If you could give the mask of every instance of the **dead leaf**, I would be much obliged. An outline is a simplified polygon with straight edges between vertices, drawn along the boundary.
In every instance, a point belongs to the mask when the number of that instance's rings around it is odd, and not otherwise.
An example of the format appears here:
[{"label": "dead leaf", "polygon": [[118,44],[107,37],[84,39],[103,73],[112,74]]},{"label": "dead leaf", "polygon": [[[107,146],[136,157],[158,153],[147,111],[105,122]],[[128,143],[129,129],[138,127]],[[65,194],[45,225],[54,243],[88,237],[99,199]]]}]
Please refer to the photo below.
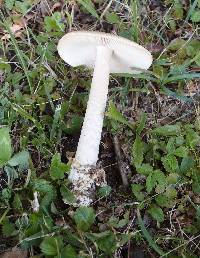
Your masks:
[{"label": "dead leaf", "polygon": [[[21,35],[23,31],[21,30],[25,28],[27,23],[25,19],[22,18],[18,20],[17,19],[16,23],[11,26],[10,29],[13,35],[17,38],[19,38]],[[5,35],[0,39],[5,40],[6,40],[10,38],[10,34],[5,31],[4,30]]]},{"label": "dead leaf", "polygon": [[39,10],[40,10],[43,17],[47,16],[45,15],[50,15],[50,8],[48,3],[46,2],[48,1],[40,1],[40,4],[38,6]]},{"label": "dead leaf", "polygon": [[58,3],[55,3],[51,9],[52,14],[55,10],[55,9],[58,10],[56,9],[61,9],[62,5],[61,7],[61,3],[57,2]]},{"label": "dead leaf", "polygon": [[4,253],[0,256],[0,258],[27,258],[28,253],[26,252],[28,251],[23,251],[17,248],[14,248],[10,251],[8,251]]}]

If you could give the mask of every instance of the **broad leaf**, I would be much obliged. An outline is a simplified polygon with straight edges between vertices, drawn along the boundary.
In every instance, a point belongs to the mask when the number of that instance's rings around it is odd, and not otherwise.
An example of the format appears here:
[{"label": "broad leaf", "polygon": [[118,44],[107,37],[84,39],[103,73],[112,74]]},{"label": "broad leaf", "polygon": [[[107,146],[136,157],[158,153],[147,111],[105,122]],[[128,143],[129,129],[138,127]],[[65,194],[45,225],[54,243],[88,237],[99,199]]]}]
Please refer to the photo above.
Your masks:
[{"label": "broad leaf", "polygon": [[139,121],[138,121],[136,130],[137,134],[140,134],[143,130],[145,127],[145,126],[147,119],[147,114],[143,112],[141,116]]},{"label": "broad leaf", "polygon": [[185,40],[180,38],[175,38],[177,39],[172,40],[168,46],[168,49],[174,51],[178,50],[187,43],[186,42]]},{"label": "broad leaf", "polygon": [[1,128],[0,129],[0,167],[1,167],[11,158],[12,152],[11,144],[11,140],[9,132],[9,129],[7,127],[3,127]]},{"label": "broad leaf", "polygon": [[194,22],[200,22],[200,10],[196,10],[198,11],[194,11],[191,16],[191,20]]},{"label": "broad leaf", "polygon": [[186,147],[182,146],[179,147],[175,150],[174,155],[178,156],[179,157],[186,157],[188,153],[188,149]]},{"label": "broad leaf", "polygon": [[50,174],[52,179],[54,180],[58,179],[62,179],[64,178],[64,174],[69,171],[70,167],[70,166],[61,162],[61,157],[59,153],[56,153],[52,158],[50,170]]},{"label": "broad leaf", "polygon": [[179,171],[179,167],[177,159],[174,155],[170,154],[169,155],[163,156],[161,159],[162,162],[164,167],[165,168],[167,172],[171,173],[172,172],[177,172]]},{"label": "broad leaf", "polygon": [[116,250],[117,246],[116,238],[115,237],[114,233],[110,232],[105,236],[103,237],[98,239],[97,242],[97,244],[100,250],[104,251],[107,255],[111,256],[114,251]]},{"label": "broad leaf", "polygon": [[8,162],[9,165],[14,167],[15,166],[20,166],[21,169],[27,169],[29,165],[29,160],[30,156],[28,151],[24,150],[14,155]]},{"label": "broad leaf", "polygon": [[147,192],[150,193],[156,185],[157,184],[156,177],[155,178],[153,173],[154,172],[150,173],[146,180],[146,184]]},{"label": "broad leaf", "polygon": [[161,208],[154,205],[152,205],[150,209],[148,211],[153,218],[159,222],[163,222],[164,220],[164,214]]},{"label": "broad leaf", "polygon": [[80,207],[75,211],[74,215],[74,219],[78,229],[79,229],[83,231],[87,231],[91,226],[94,223],[95,219],[95,215],[94,210],[90,207]]},{"label": "broad leaf", "polygon": [[78,258],[78,256],[75,250],[71,245],[67,245],[67,246],[63,248],[60,256],[58,257],[61,258]]},{"label": "broad leaf", "polygon": [[64,185],[62,185],[60,189],[60,190],[64,203],[71,204],[75,203],[76,199],[73,193]]},{"label": "broad leaf", "polygon": [[53,186],[47,181],[43,179],[36,179],[33,183],[33,189],[34,191],[38,191],[40,194],[41,200],[40,205],[43,209],[44,208],[48,207],[53,200],[55,196],[55,192]]},{"label": "broad leaf", "polygon": [[98,189],[98,193],[97,194],[99,198],[100,196],[100,198],[109,196],[110,192],[111,194],[112,188],[108,185],[101,187]]},{"label": "broad leaf", "polygon": [[45,238],[40,245],[41,251],[46,255],[51,256],[55,256],[59,254],[60,253],[63,246],[63,241],[61,237],[47,237],[49,238]]},{"label": "broad leaf", "polygon": [[200,143],[200,138],[199,134],[192,129],[191,128],[187,130],[186,138],[186,142],[189,147],[193,149]]},{"label": "broad leaf", "polygon": [[195,159],[194,161],[193,157],[187,156],[185,158],[184,156],[181,162],[180,169],[180,171],[183,173],[187,173],[195,164]]},{"label": "broad leaf", "polygon": [[13,236],[14,234],[12,233],[16,233],[15,230],[15,224],[11,223],[7,217],[6,217],[1,224],[2,224],[2,234],[7,237]]},{"label": "broad leaf", "polygon": [[143,192],[142,191],[144,188],[145,187],[140,184],[133,184],[131,185],[132,191],[138,201],[143,201],[145,196]]},{"label": "broad leaf", "polygon": [[7,8],[10,10],[12,10],[13,6],[14,6],[15,0],[5,0],[6,9]]},{"label": "broad leaf", "polygon": [[154,134],[156,134],[160,136],[175,136],[180,134],[181,132],[181,130],[180,125],[176,124],[177,125],[164,125],[164,126],[153,129],[152,132]]},{"label": "broad leaf", "polygon": [[146,163],[144,163],[139,167],[137,168],[137,172],[144,175],[148,176],[152,171],[153,173],[153,168],[150,164]]},{"label": "broad leaf", "polygon": [[136,168],[141,166],[143,160],[144,152],[144,144],[139,136],[136,136],[135,142],[134,143],[132,149],[133,162]]}]

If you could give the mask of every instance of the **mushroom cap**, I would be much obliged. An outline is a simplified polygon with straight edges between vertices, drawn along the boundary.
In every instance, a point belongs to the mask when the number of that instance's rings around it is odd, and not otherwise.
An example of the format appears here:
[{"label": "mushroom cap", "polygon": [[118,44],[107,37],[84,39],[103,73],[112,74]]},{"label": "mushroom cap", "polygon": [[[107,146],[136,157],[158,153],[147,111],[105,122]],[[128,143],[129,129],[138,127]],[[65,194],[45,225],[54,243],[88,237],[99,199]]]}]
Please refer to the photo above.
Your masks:
[{"label": "mushroom cap", "polygon": [[99,32],[94,32],[80,31],[76,32],[72,32],[68,33],[62,37],[59,41],[57,49],[59,54],[63,60],[73,67],[84,65],[90,68],[94,68],[96,56],[97,46],[103,46],[107,47],[113,51],[110,62],[110,73],[124,73],[135,74],[140,72],[149,68],[152,62],[152,57],[149,51],[143,47],[136,43],[125,38],[110,34]]}]

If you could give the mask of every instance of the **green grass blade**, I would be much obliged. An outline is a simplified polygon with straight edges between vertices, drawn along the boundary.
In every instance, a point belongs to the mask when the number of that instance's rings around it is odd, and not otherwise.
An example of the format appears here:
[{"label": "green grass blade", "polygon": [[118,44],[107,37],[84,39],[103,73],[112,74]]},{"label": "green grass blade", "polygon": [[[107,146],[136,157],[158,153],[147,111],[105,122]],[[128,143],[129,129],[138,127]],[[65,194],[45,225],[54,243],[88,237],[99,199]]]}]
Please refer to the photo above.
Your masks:
[{"label": "green grass blade", "polygon": [[29,85],[30,92],[33,93],[33,89],[31,81],[29,76],[28,71],[25,60],[24,59],[21,53],[21,51],[18,46],[17,42],[11,30],[10,29],[10,28],[5,19],[4,17],[4,23],[0,22],[1,25],[5,27],[5,28],[8,32],[10,36],[10,39],[13,45],[17,56],[20,62],[23,69]]},{"label": "green grass blade", "polygon": [[89,13],[98,19],[99,19],[99,16],[96,11],[94,5],[91,0],[78,0],[78,3],[82,5]]},{"label": "green grass blade", "polygon": [[160,255],[164,256],[165,254],[164,252],[155,242],[145,227],[145,226],[141,217],[141,215],[139,209],[137,209],[137,216],[139,225],[143,234],[143,235],[148,242],[151,247]]},{"label": "green grass blade", "polygon": [[200,78],[200,73],[184,73],[186,74],[182,74],[168,77],[169,78],[164,79],[163,84],[164,85],[168,83],[169,83],[181,80],[191,80],[196,78]]},{"label": "green grass blade", "polygon": [[167,95],[180,100],[188,103],[192,103],[193,101],[192,99],[183,95],[181,95],[176,92],[172,91],[166,87],[165,86],[161,86],[161,90],[166,94],[167,94]]},{"label": "green grass blade", "polygon": [[137,0],[133,0],[131,1],[132,17],[132,25],[134,29],[134,32],[133,39],[135,42],[139,42],[139,20],[138,16],[139,18],[138,11],[138,2]]},{"label": "green grass blade", "polygon": [[190,7],[189,11],[188,11],[186,19],[185,18],[185,22],[186,24],[189,20],[196,7],[198,3],[198,0],[195,0]]}]

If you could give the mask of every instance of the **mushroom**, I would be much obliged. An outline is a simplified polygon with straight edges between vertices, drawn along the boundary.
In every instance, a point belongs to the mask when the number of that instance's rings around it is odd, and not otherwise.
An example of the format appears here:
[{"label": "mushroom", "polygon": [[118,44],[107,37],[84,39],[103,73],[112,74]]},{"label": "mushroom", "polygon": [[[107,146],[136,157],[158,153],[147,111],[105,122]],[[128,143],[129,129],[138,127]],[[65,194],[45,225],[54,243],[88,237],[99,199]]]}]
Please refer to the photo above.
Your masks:
[{"label": "mushroom", "polygon": [[101,169],[97,169],[97,164],[105,109],[107,100],[109,80],[109,73],[132,74],[136,74],[149,68],[152,62],[152,57],[149,51],[136,43],[124,38],[110,34],[98,32],[92,32],[80,31],[78,32],[72,32],[68,33],[61,38],[58,44],[58,53],[65,62],[74,67],[82,65],[94,69],[91,87],[84,120],[75,157],[72,163],[69,179],[72,184],[72,189],[77,200],[77,205],[88,206],[92,201],[96,185],[103,185],[105,182],[105,176]]}]

